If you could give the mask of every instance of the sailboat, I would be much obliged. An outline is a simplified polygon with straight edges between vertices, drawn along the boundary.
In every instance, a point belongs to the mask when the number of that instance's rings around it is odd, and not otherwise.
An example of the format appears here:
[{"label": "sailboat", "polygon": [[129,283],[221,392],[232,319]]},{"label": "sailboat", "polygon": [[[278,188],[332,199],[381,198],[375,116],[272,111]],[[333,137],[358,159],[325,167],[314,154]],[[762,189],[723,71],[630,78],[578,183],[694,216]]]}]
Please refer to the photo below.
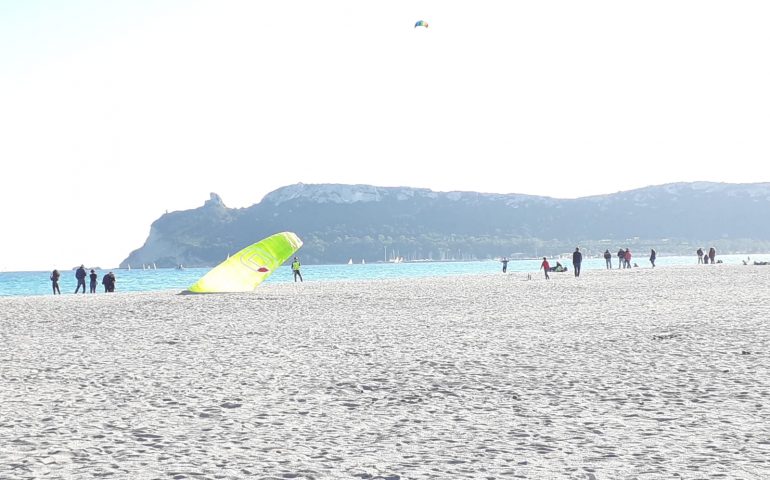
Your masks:
[{"label": "sailboat", "polygon": [[362,259],[361,264],[366,264],[365,259]]},{"label": "sailboat", "polygon": [[353,263],[353,261],[351,257],[348,262],[349,265],[352,265]]}]

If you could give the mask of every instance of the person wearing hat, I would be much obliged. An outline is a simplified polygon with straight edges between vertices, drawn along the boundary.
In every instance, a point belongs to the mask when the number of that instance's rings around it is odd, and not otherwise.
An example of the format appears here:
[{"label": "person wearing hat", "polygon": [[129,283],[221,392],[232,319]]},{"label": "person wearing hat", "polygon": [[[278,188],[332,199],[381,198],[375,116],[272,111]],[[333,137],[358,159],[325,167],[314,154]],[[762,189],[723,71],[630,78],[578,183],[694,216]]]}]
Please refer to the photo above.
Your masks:
[{"label": "person wearing hat", "polygon": [[92,269],[91,268],[89,277],[90,281],[90,293],[96,293],[97,281],[98,275],[94,272],[96,271]]}]

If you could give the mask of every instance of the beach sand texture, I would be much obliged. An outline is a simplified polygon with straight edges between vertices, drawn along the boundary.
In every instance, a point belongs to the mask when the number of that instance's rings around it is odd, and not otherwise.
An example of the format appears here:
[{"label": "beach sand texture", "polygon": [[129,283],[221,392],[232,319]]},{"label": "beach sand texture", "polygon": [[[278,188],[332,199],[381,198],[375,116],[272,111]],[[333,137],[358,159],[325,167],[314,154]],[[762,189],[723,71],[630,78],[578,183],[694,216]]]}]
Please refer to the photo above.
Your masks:
[{"label": "beach sand texture", "polygon": [[585,272],[578,280],[570,272],[527,280],[522,273],[387,281],[265,284],[252,294],[178,295],[173,292],[0,298],[0,479],[58,478],[357,478],[361,479],[500,478],[650,479],[655,478],[769,478],[770,470],[770,267],[716,265]]}]

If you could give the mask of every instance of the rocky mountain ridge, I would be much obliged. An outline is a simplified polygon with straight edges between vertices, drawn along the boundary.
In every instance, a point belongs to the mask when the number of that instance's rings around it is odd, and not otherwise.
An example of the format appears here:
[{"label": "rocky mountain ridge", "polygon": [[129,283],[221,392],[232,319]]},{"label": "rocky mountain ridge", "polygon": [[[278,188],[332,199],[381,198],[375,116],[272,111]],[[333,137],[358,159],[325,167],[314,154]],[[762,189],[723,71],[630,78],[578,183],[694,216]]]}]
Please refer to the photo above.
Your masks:
[{"label": "rocky mountain ridge", "polygon": [[167,213],[153,223],[147,241],[124,260],[121,266],[155,263],[158,267],[189,266],[212,266],[249,244],[279,231],[295,231],[305,243],[301,252],[304,263],[344,263],[350,258],[371,262],[392,260],[396,256],[411,259],[450,260],[552,255],[568,252],[580,245],[590,254],[632,245],[638,250],[654,246],[660,254],[692,253],[698,246],[716,245],[724,252],[770,251],[770,223],[765,221],[770,205],[770,183],[740,184],[696,182],[666,184],[610,194],[571,199],[527,195],[468,192],[438,192],[420,188],[330,184],[296,184],[283,187],[267,194],[262,201],[247,208],[233,209],[227,207],[219,195],[213,194],[200,208]]}]

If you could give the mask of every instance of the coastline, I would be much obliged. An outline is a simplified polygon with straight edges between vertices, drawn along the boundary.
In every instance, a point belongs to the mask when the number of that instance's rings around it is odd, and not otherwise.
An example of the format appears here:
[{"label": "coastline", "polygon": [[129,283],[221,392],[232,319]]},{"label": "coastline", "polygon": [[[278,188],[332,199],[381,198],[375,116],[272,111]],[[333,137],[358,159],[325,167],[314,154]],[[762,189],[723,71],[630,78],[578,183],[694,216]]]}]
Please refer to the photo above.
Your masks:
[{"label": "coastline", "polygon": [[466,478],[523,476],[527,478],[619,478],[724,475],[755,479],[770,475],[770,342],[769,315],[770,267],[719,265],[709,268],[695,266],[585,272],[577,280],[570,271],[543,281],[542,274],[470,275],[405,279],[264,284],[250,294],[178,295],[176,291],[125,293],[111,295],[2,297],[0,331],[6,347],[0,367],[0,464],[11,466],[9,480],[50,475],[65,478],[111,474],[120,478],[154,478],[158,476],[244,478]]}]

